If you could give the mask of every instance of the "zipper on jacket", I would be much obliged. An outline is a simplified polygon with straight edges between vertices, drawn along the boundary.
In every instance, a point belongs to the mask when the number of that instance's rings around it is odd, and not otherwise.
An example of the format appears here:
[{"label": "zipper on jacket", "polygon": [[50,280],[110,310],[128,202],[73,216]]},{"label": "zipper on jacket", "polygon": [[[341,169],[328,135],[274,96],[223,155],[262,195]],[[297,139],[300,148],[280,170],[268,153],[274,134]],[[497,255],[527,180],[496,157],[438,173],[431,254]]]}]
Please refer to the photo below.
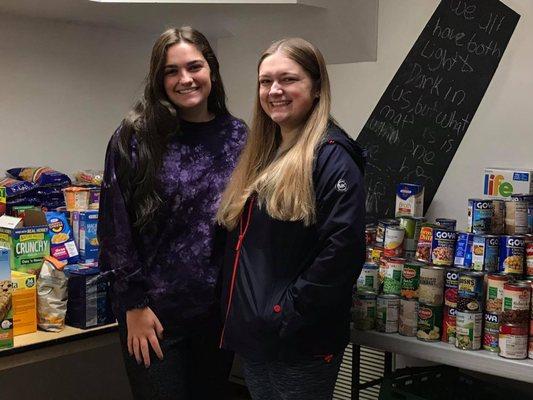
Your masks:
[{"label": "zipper on jacket", "polygon": [[254,204],[255,197],[251,196],[247,214],[246,224],[243,224],[243,220],[244,212],[241,216],[239,224],[239,234],[237,243],[235,249],[236,253],[235,254],[232,272],[229,295],[228,298],[228,303],[226,311],[224,323],[220,340],[219,347],[222,348],[223,343],[226,324],[228,319],[231,307],[232,302],[235,283],[237,275],[238,267],[240,258],[240,254],[244,238],[251,221],[251,216]]}]

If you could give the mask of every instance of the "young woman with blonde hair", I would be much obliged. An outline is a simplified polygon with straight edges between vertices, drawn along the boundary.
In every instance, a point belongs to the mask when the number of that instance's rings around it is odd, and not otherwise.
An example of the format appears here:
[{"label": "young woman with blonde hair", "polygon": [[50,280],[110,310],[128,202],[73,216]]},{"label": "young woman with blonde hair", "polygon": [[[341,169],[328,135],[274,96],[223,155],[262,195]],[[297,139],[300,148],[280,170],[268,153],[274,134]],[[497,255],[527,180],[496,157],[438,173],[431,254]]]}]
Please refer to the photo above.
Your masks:
[{"label": "young woman with blonde hair", "polygon": [[303,39],[292,38],[278,41],[269,47],[259,60],[257,95],[253,120],[245,148],[223,195],[216,219],[229,230],[226,252],[223,287],[224,325],[221,341],[222,348],[233,350],[243,358],[245,378],[254,400],[296,399],[330,399],[344,350],[348,342],[352,288],[364,262],[364,229],[365,221],[363,175],[364,163],[362,150],[335,122],[330,115],[330,87],[325,62],[319,50]]}]

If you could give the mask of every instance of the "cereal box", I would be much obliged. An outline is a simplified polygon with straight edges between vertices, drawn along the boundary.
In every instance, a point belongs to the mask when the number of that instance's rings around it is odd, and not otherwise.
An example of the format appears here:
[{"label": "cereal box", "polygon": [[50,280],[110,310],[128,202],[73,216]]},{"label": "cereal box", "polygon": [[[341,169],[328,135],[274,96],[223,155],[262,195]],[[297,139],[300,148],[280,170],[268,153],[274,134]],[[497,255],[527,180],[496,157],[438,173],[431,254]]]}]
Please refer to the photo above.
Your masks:
[{"label": "cereal box", "polygon": [[81,262],[90,262],[98,259],[99,247],[97,236],[98,211],[75,211],[71,213],[74,237],[74,238],[79,251]]},{"label": "cereal box", "polygon": [[0,350],[13,347],[13,322],[12,299],[12,288],[10,264],[10,252],[9,248],[0,247]]},{"label": "cereal box", "polygon": [[30,273],[37,275],[42,265],[44,257],[50,255],[50,244],[48,232],[48,227],[44,213],[38,210],[25,210],[23,218],[4,215],[0,217],[0,246],[11,248],[10,257],[10,265],[12,270]]},{"label": "cereal box", "polygon": [[12,296],[13,304],[13,312],[14,336],[36,332],[37,328],[37,313],[36,309],[37,305],[36,294],[36,275],[28,274],[22,272],[12,271],[11,276],[13,287],[13,292]]},{"label": "cereal box", "polygon": [[529,169],[491,168],[485,168],[483,186],[483,194],[488,197],[492,198],[509,199],[514,194],[533,194],[533,170]]},{"label": "cereal box", "polygon": [[395,217],[403,216],[418,217],[423,217],[424,189],[422,185],[407,183],[400,183],[397,188],[396,197]]}]

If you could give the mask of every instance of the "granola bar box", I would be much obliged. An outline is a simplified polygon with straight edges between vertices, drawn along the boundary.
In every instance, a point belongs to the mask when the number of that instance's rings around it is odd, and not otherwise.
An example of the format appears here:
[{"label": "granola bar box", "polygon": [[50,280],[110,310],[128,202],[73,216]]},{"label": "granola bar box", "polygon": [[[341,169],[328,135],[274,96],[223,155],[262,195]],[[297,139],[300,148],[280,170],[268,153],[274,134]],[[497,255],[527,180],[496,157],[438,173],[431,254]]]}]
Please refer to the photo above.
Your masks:
[{"label": "granola bar box", "polygon": [[13,347],[13,322],[12,299],[12,288],[10,262],[10,251],[8,248],[0,247],[0,350],[1,350]]}]

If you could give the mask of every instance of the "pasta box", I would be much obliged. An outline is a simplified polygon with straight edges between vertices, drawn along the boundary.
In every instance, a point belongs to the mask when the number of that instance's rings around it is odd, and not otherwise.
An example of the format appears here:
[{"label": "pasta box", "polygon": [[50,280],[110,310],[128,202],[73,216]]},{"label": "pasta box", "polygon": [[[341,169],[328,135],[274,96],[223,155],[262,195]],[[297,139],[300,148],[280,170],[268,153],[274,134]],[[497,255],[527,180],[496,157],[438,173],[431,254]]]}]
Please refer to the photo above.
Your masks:
[{"label": "pasta box", "polygon": [[104,325],[115,322],[115,318],[111,309],[111,303],[109,297],[109,282],[101,276],[99,267],[76,264],[66,266],[64,271],[68,278],[68,303],[66,321],[68,325],[84,329]]},{"label": "pasta box", "polygon": [[533,194],[533,170],[529,169],[491,168],[485,168],[483,186],[483,194],[490,198],[510,199],[511,195],[516,194]]},{"label": "pasta box", "polygon": [[8,248],[0,247],[0,350],[13,347],[13,322],[12,299],[12,288],[10,262],[10,249]]},{"label": "pasta box", "polygon": [[41,210],[26,210],[22,217],[15,217],[4,215],[0,217],[0,246],[11,248],[10,257],[10,265],[12,270],[29,273],[37,275],[42,265],[44,257],[50,255],[50,243],[48,230],[49,230],[45,215]]},{"label": "pasta box", "polygon": [[95,211],[75,211],[71,212],[72,225],[74,238],[79,251],[80,260],[83,262],[90,262],[98,259],[99,249],[99,245],[97,237],[98,211],[94,210]]},{"label": "pasta box", "polygon": [[36,279],[35,275],[16,271],[12,271],[11,276],[13,288],[12,300],[13,312],[14,336],[36,332],[37,330],[37,312]]}]

